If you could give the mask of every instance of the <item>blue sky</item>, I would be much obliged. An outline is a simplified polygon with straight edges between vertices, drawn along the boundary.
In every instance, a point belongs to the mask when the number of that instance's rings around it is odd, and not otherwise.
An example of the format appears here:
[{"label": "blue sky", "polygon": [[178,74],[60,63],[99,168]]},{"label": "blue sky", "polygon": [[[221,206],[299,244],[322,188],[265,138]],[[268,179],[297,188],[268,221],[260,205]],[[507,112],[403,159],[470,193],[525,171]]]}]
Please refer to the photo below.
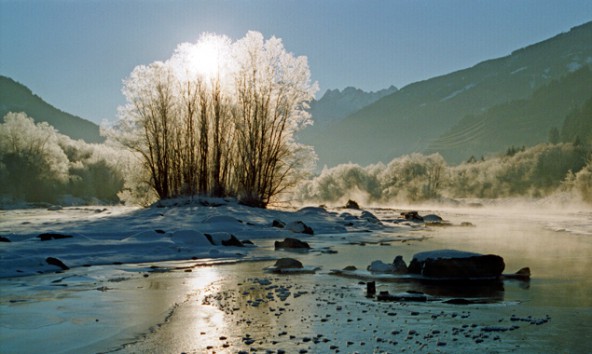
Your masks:
[{"label": "blue sky", "polygon": [[507,55],[517,49],[567,31],[572,27],[592,20],[592,0],[433,0],[429,1],[415,0],[214,0],[208,1],[144,0],[0,0],[0,73],[24,84],[51,104],[65,111],[96,122],[115,119],[117,106],[125,103],[121,91],[121,82],[135,66],[169,58],[177,45],[182,42],[195,42],[202,32],[225,34],[235,40],[243,37],[248,30],[261,31],[265,37],[275,36],[283,39],[287,51],[308,57],[313,79],[320,84],[319,96],[328,89],[353,86],[368,90],[377,90],[393,85],[400,88],[408,84],[475,65],[481,61]]}]

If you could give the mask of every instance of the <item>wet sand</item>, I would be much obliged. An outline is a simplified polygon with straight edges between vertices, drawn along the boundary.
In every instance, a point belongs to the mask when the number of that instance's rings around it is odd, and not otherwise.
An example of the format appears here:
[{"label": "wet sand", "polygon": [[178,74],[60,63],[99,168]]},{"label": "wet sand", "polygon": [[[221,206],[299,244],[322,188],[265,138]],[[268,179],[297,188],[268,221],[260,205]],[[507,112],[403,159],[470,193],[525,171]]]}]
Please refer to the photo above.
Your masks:
[{"label": "wet sand", "polygon": [[[318,235],[307,239],[315,249],[330,247],[338,253],[328,254],[314,251],[306,253],[277,252],[272,250],[272,241],[258,242],[260,255],[297,258],[305,264],[323,267],[317,274],[279,275],[262,272],[274,261],[249,262],[194,267],[195,262],[160,263],[168,271],[160,272],[148,265],[138,265],[115,271],[109,267],[91,267],[77,277],[71,277],[73,272],[29,278],[25,281],[17,279],[3,280],[1,297],[0,348],[3,353],[50,352],[193,353],[284,352],[288,353],[457,352],[557,352],[586,353],[592,340],[592,240],[589,236],[550,230],[546,221],[549,215],[538,215],[527,218],[507,213],[493,214],[486,210],[464,211],[447,210],[438,213],[456,225],[464,221],[475,225],[423,228],[403,234],[368,233],[351,245],[352,235]],[[504,257],[507,273],[525,266],[532,268],[531,282],[504,281],[502,288],[472,294],[465,288],[458,289],[404,282],[377,282],[377,290],[398,293],[411,290],[433,295],[436,300],[427,302],[381,302],[365,297],[366,285],[359,280],[330,275],[329,271],[351,265],[363,270],[373,260],[389,261],[401,254],[408,263],[414,253],[439,248],[452,248],[484,253],[495,253]],[[442,302],[451,296],[485,300],[478,304],[455,305]],[[573,217],[590,218],[589,213]],[[562,221],[569,223],[570,214]]]}]

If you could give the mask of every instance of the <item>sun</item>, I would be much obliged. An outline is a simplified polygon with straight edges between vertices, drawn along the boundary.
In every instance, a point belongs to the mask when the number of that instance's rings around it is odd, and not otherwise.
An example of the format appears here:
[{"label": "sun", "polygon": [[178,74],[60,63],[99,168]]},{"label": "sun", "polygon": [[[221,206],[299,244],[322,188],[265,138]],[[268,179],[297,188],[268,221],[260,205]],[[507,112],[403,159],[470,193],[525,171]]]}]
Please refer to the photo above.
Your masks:
[{"label": "sun", "polygon": [[210,39],[201,41],[196,45],[195,56],[193,59],[191,64],[195,66],[194,69],[200,74],[209,79],[214,78],[220,72],[220,63],[221,49],[216,42]]},{"label": "sun", "polygon": [[197,42],[193,43],[182,43],[177,47],[173,56],[169,61],[169,63],[177,75],[184,80],[194,80],[197,78],[209,82],[214,79],[222,79],[230,68],[231,64],[231,40],[227,37],[206,33],[201,35]]}]

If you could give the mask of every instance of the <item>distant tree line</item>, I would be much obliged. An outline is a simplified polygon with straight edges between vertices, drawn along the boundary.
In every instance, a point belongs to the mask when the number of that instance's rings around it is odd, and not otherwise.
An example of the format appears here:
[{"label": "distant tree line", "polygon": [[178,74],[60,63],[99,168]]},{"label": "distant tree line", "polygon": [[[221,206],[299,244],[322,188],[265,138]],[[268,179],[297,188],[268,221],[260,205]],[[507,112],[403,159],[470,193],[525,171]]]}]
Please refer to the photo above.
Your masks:
[{"label": "distant tree line", "polygon": [[473,158],[462,164],[455,166],[447,165],[444,159],[438,154],[427,155],[413,154],[397,158],[385,165],[381,163],[364,167],[354,164],[346,164],[323,170],[319,176],[307,181],[301,185],[297,199],[307,201],[344,203],[348,198],[357,198],[365,203],[418,202],[442,199],[470,198],[541,197],[560,192],[572,193],[587,202],[592,203],[592,150],[589,145],[576,145],[572,143],[559,143],[557,144],[542,144],[529,148],[511,148],[508,153],[479,160]]},{"label": "distant tree line", "polygon": [[120,111],[118,122],[113,126],[104,130],[110,139],[131,151],[138,157],[139,164],[134,176],[135,180],[127,185],[128,192],[136,195],[152,191],[161,199],[182,196],[200,195],[217,197],[232,196],[249,205],[264,207],[276,196],[298,182],[315,158],[312,148],[296,143],[293,134],[311,122],[306,109],[318,87],[312,83],[306,57],[297,57],[285,51],[281,40],[274,37],[267,40],[258,32],[250,32],[243,38],[233,43],[226,37],[208,34],[202,36],[196,44],[182,43],[169,60],[136,67],[125,81],[123,91],[128,103]]}]

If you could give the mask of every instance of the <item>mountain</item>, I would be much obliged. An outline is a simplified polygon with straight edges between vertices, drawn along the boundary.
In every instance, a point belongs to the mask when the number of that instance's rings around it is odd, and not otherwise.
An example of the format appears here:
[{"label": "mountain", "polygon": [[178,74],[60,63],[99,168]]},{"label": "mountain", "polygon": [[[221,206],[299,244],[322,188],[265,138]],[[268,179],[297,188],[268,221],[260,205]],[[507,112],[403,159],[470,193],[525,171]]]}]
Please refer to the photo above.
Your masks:
[{"label": "mountain", "polygon": [[[569,135],[570,126],[582,126],[576,114],[568,115],[577,107],[583,106],[587,100],[592,99],[592,71],[589,66],[585,66],[536,90],[531,96],[526,99],[515,100],[495,106],[482,113],[466,116],[446,133],[429,145],[425,153],[440,152],[447,161],[457,163],[467,160],[472,156],[477,157],[498,152],[512,146],[530,146],[549,141],[550,131],[562,129],[565,135]],[[563,127],[567,116],[573,117],[567,125],[567,132]]]},{"label": "mountain", "polygon": [[375,102],[381,98],[397,91],[396,87],[392,86],[375,92],[366,92],[360,89],[352,87],[348,87],[342,90],[327,90],[320,100],[315,100],[311,102],[309,111],[315,120],[315,124],[325,125],[342,119],[355,112]]},{"label": "mountain", "polygon": [[306,144],[312,144],[320,138],[316,134],[321,132],[330,125],[342,120],[351,114],[375,102],[384,97],[398,91],[396,87],[392,86],[388,88],[373,92],[367,92],[358,88],[348,87],[342,90],[336,89],[333,90],[329,89],[325,93],[319,100],[313,100],[310,104],[309,112],[313,119],[315,125],[305,128],[299,135],[299,140]]},{"label": "mountain", "polygon": [[592,65],[592,21],[544,41],[515,51],[508,56],[483,62],[469,68],[409,85],[391,94],[316,133],[319,138],[313,142],[321,164],[330,166],[349,161],[364,165],[381,161],[387,162],[398,156],[410,153],[427,151],[428,147],[467,116],[480,114],[495,106],[517,100],[528,99],[538,89],[583,67]]},{"label": "mountain", "polygon": [[576,108],[568,114],[561,128],[561,140],[565,142],[574,142],[579,140],[592,146],[592,93],[590,98],[579,107]]},{"label": "mountain", "polygon": [[0,76],[0,121],[9,112],[24,112],[36,122],[47,122],[61,133],[77,140],[81,139],[89,143],[100,143],[104,141],[100,134],[98,125],[82,118],[69,114],[58,109],[46,102],[25,86],[5,76]]}]

